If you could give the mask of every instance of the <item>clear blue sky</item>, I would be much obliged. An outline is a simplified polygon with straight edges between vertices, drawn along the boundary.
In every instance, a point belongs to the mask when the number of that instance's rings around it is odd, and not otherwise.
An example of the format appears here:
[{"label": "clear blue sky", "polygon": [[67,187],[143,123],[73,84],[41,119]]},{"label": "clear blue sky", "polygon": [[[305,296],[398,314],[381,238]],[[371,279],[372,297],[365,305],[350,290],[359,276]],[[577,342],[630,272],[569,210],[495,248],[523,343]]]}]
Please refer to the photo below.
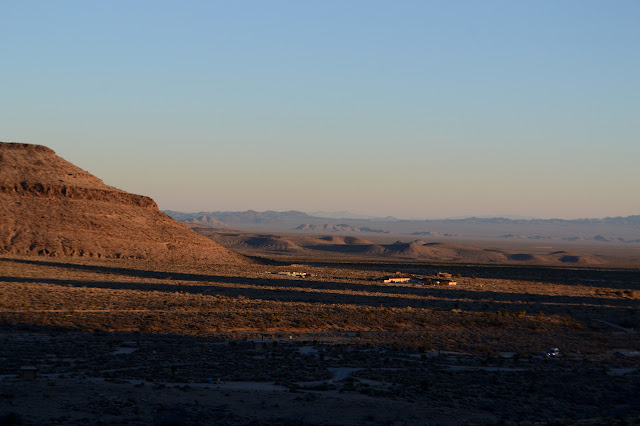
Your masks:
[{"label": "clear blue sky", "polygon": [[153,197],[163,209],[190,211],[229,210],[341,210],[402,217],[435,217],[492,214],[516,214],[541,217],[597,217],[640,214],[640,1],[255,1],[0,1],[0,140],[45,144],[61,156],[119,188]]}]

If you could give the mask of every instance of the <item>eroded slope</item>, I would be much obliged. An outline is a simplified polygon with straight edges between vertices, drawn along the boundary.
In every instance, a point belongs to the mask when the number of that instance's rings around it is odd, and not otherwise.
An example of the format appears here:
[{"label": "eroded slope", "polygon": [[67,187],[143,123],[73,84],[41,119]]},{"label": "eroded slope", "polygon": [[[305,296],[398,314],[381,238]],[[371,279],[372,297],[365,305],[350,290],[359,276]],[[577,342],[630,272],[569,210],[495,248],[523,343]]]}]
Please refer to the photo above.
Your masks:
[{"label": "eroded slope", "polygon": [[150,259],[164,261],[207,261],[219,263],[233,263],[246,262],[245,258],[226,249],[180,224],[159,211],[156,204],[151,198],[126,192],[104,184],[100,179],[57,156],[54,151],[44,146],[14,143],[0,143],[0,253],[27,255],[69,256]]}]

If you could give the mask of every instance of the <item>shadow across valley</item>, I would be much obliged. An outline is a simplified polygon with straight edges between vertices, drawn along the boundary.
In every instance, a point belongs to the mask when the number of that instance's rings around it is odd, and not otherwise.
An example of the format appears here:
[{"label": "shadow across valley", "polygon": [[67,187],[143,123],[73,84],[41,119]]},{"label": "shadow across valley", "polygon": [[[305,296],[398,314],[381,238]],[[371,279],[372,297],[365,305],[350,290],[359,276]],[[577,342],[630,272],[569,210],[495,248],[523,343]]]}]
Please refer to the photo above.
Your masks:
[{"label": "shadow across valley", "polygon": [[617,289],[629,289],[640,290],[640,269],[580,267],[579,265],[562,267],[546,266],[514,265],[489,265],[445,263],[431,263],[411,261],[403,262],[347,262],[343,261],[329,262],[316,262],[308,260],[304,263],[312,266],[351,269],[384,271],[389,273],[400,272],[408,274],[414,274],[433,275],[440,271],[444,271],[465,277],[472,277],[492,279],[506,279],[552,283],[559,283],[567,285],[585,285],[593,287]]},{"label": "shadow across valley", "polygon": [[[171,292],[205,295],[218,295],[235,298],[240,296],[258,300],[331,304],[347,304],[367,306],[405,307],[448,310],[457,309],[472,311],[496,311],[556,314],[570,314],[582,318],[605,318],[622,313],[637,311],[640,304],[638,300],[626,297],[600,297],[532,294],[442,287],[387,286],[376,284],[364,284],[304,279],[261,278],[148,271],[126,268],[118,268],[89,265],[81,265],[33,260],[0,259],[6,261],[79,269],[100,274],[114,274],[144,279],[163,280],[167,282],[139,282],[127,280],[115,281],[88,279],[76,279],[0,276],[0,282],[35,284],[41,283],[62,286],[98,288],[102,289]],[[190,281],[186,285],[175,281]]]},{"label": "shadow across valley", "polygon": [[[445,270],[454,275],[493,279],[506,279],[552,283],[559,283],[567,285],[583,285],[600,288],[640,290],[640,270],[622,269],[591,269],[518,266],[462,265],[395,263],[321,263],[305,262],[311,266],[350,269],[385,271],[391,274],[398,272],[409,274],[435,275],[437,272]],[[255,278],[178,272],[158,271],[130,268],[57,262],[45,260],[0,258],[0,262],[10,262],[71,269],[106,274],[113,274],[141,278],[164,279],[191,281],[214,281],[222,279],[236,283],[251,283]],[[302,281],[309,285],[318,284],[325,285],[330,284],[324,281],[280,279],[271,278],[270,281],[278,285],[287,286]],[[362,284],[354,284],[335,282],[336,288],[343,288],[350,285],[363,289]],[[291,263],[274,261],[273,265],[286,265]],[[373,286],[379,290],[383,286]]]}]

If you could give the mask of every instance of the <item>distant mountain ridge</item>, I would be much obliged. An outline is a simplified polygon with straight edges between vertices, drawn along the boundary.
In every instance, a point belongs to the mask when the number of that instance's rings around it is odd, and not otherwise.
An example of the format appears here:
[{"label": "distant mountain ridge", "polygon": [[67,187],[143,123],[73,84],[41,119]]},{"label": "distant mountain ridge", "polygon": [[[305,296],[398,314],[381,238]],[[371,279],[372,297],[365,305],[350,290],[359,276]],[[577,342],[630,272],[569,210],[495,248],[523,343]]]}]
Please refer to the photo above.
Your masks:
[{"label": "distant mountain ridge", "polygon": [[191,224],[205,225],[210,226],[216,228],[227,228],[228,225],[216,219],[212,216],[203,215],[199,217],[185,220],[184,223]]},{"label": "distant mountain ridge", "polygon": [[299,220],[309,219],[313,217],[303,212],[297,211],[286,211],[282,212],[272,211],[267,211],[261,212],[252,210],[242,211],[220,211],[206,212],[188,213],[169,210],[163,212],[176,220],[185,222],[193,219],[204,220],[203,218],[210,217],[229,225],[238,224],[270,224],[292,219]]},{"label": "distant mountain ridge", "polygon": [[382,232],[452,238],[487,238],[562,239],[568,241],[592,241],[614,243],[635,243],[640,241],[640,216],[572,219],[517,219],[497,217],[488,218],[472,217],[461,219],[441,219],[417,220],[381,218],[377,219],[333,219],[325,217],[316,217],[300,211],[267,211],[261,212],[250,210],[237,212],[206,212],[188,213],[172,211],[164,211],[170,216],[179,221],[205,224],[209,221],[218,221],[224,223],[213,227],[229,227],[254,231],[284,231],[294,229],[312,233],[333,232],[340,227],[342,233],[375,232]]},{"label": "distant mountain ridge", "polygon": [[635,226],[640,228],[640,215],[631,215],[633,216],[619,217],[593,218],[567,219],[512,219],[500,217],[484,218],[474,217],[470,217],[462,219],[442,219],[442,221],[473,223],[489,223],[493,224],[497,223],[514,224],[602,224],[625,225]]},{"label": "distant mountain ridge", "polygon": [[184,221],[198,217],[209,216],[226,223],[240,222],[267,223],[291,218],[300,219],[314,218],[319,219],[346,219],[375,221],[404,222],[435,222],[458,223],[487,223],[494,224],[498,223],[511,224],[553,224],[557,223],[578,224],[603,224],[630,225],[640,227],[640,215],[636,215],[598,218],[562,219],[557,218],[547,219],[536,219],[497,217],[483,217],[473,216],[461,218],[429,219],[400,219],[392,217],[357,217],[353,218],[337,217],[329,217],[331,212],[318,212],[328,214],[324,216],[316,216],[300,211],[293,210],[287,211],[275,211],[269,210],[261,212],[253,210],[239,211],[184,212],[169,210],[162,211],[177,220]]},{"label": "distant mountain ridge", "polygon": [[348,211],[335,211],[331,212],[323,211],[316,211],[312,212],[308,212],[309,216],[336,219],[365,219],[381,221],[396,221],[401,219],[390,216],[382,217],[370,215],[355,213]]},{"label": "distant mountain ridge", "polygon": [[362,228],[351,225],[345,224],[326,224],[320,225],[306,224],[302,224],[294,229],[295,230],[313,232],[329,232],[333,233],[338,232],[365,233],[388,233],[388,231],[366,227],[362,227]]}]

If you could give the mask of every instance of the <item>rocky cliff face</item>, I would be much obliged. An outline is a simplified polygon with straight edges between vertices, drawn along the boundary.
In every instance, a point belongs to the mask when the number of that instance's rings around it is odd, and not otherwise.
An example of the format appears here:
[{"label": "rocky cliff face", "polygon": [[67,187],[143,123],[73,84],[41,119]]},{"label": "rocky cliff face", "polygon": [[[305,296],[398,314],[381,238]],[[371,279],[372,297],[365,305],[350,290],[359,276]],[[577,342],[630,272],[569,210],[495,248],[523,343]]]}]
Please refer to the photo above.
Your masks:
[{"label": "rocky cliff face", "polygon": [[159,211],[156,204],[151,198],[126,192],[104,184],[100,179],[57,156],[54,151],[44,146],[14,143],[0,143],[0,253],[24,255],[100,257],[111,258],[133,258],[162,261],[232,263],[246,263],[245,258],[226,249],[183,226]]}]

